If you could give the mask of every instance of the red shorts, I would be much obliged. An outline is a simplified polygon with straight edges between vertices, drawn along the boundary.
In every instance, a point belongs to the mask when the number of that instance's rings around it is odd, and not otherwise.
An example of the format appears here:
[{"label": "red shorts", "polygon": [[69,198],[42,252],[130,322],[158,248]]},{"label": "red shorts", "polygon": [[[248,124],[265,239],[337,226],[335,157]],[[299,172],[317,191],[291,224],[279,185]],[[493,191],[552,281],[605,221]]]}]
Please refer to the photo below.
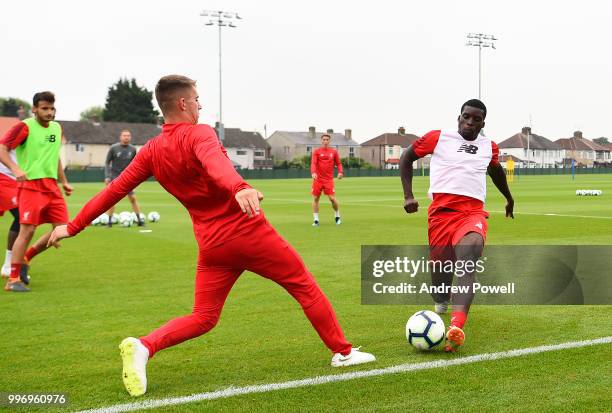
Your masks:
[{"label": "red shorts", "polygon": [[66,203],[58,188],[58,192],[43,192],[20,188],[18,191],[18,198],[20,217],[20,224],[25,224],[40,225],[46,223],[53,223],[64,224],[68,222],[68,212]]},{"label": "red shorts", "polygon": [[4,174],[0,173],[0,216],[3,215],[5,211],[13,209],[18,207],[17,194],[17,182]]},{"label": "red shorts", "polygon": [[[479,234],[483,237],[483,241],[486,241],[487,230],[488,226],[486,221],[488,214],[485,210],[478,211],[462,212],[461,211],[438,211],[433,214],[428,216],[428,226],[429,244],[432,248],[432,258],[444,258],[439,256],[446,249],[450,252],[459,242],[465,235],[471,232],[475,232]],[[440,253],[433,253],[436,249]]]},{"label": "red shorts", "polygon": [[315,179],[313,180],[311,193],[315,196],[320,196],[322,192],[326,195],[334,195],[335,193],[334,184],[333,180],[325,181],[320,181]]}]

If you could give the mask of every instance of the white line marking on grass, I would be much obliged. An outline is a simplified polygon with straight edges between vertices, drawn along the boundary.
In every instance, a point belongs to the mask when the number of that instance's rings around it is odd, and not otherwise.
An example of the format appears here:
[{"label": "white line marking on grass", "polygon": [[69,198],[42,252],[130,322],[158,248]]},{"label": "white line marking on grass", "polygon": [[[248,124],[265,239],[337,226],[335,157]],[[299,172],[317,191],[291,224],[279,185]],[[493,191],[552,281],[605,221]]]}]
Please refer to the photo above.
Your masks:
[{"label": "white line marking on grass", "polygon": [[[521,212],[514,212],[514,214],[525,215],[549,216],[564,217],[580,218],[597,219],[612,219],[612,216],[601,216],[579,215],[563,214],[551,213],[547,213],[541,214],[543,213]],[[489,211],[495,213],[501,213],[505,214],[505,211]]]},{"label": "white line marking on grass", "polygon": [[194,394],[187,396],[148,400],[132,403],[121,404],[89,410],[85,410],[78,413],[112,413],[125,412],[174,405],[179,405],[201,401],[232,397],[247,394],[260,393],[346,381],[362,378],[378,376],[454,366],[472,363],[510,358],[553,351],[612,343],[612,336],[602,338],[549,345],[490,353],[451,359],[443,359],[427,362],[402,364],[379,369],[357,371],[340,374],[323,376],[283,382],[239,387],[229,387],[223,390]]}]

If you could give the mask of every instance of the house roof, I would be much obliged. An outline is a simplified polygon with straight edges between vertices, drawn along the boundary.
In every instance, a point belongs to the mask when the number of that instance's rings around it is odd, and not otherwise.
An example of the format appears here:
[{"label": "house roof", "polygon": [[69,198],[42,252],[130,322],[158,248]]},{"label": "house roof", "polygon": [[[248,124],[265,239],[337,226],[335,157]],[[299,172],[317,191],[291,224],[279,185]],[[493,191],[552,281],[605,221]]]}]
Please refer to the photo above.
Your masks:
[{"label": "house roof", "polygon": [[610,149],[600,145],[587,139],[583,138],[571,137],[573,138],[563,138],[559,139],[554,143],[558,143],[563,149],[570,150],[595,151],[610,151]]},{"label": "house roof", "polygon": [[[509,155],[505,154],[503,155],[499,155],[499,162],[506,162],[511,159],[512,160],[515,162],[518,162],[525,163],[526,161],[517,157],[513,155]],[[531,163],[535,163],[535,162],[530,160],[529,162]]]},{"label": "house roof", "polygon": [[519,148],[527,148],[527,140],[529,135],[529,148],[531,149],[558,150],[563,148],[559,144],[539,135],[532,133],[530,128],[523,128],[522,131],[499,143],[498,146],[500,149]]},{"label": "house roof", "polygon": [[398,145],[402,147],[406,148],[414,143],[419,137],[413,134],[386,133],[380,135],[361,144],[363,146],[374,146],[389,145],[393,146]]},{"label": "house roof", "polygon": [[1,137],[15,124],[19,122],[19,118],[17,117],[0,117],[0,137]]},{"label": "house roof", "polygon": [[[248,131],[244,131],[239,128],[224,128],[224,137],[223,146],[227,148],[247,148],[268,149],[271,147],[259,132]],[[218,131],[216,128],[217,134],[218,136]]]},{"label": "house roof", "polygon": [[112,144],[118,142],[120,133],[124,128],[131,132],[132,138],[131,143],[135,145],[144,145],[147,141],[161,133],[161,127],[155,124],[116,122],[107,122],[93,123],[89,121],[59,121],[62,126],[64,135],[69,143],[96,144]]},{"label": "house roof", "polygon": [[340,133],[315,132],[313,137],[311,133],[307,131],[303,132],[277,131],[273,134],[280,134],[297,144],[317,146],[321,144],[320,139],[321,135],[326,134],[331,136],[330,147],[344,146],[359,146],[360,144],[352,139],[347,139],[344,134]]}]

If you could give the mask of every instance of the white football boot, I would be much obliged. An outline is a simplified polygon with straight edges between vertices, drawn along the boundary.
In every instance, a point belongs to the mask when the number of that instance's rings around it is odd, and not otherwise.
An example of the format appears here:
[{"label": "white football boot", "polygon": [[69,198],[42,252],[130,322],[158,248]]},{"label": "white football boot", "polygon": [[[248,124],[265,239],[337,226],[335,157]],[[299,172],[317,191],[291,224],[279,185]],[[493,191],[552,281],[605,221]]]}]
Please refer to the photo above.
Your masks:
[{"label": "white football boot", "polygon": [[138,338],[128,337],[122,341],[119,347],[121,352],[121,356],[123,361],[123,381],[126,389],[131,396],[138,396],[143,395],[146,391],[147,386],[146,367],[149,356],[149,351]]},{"label": "white football boot", "polygon": [[331,366],[336,367],[344,367],[362,364],[372,362],[376,360],[375,356],[372,354],[360,351],[360,347],[356,348],[352,348],[351,353],[345,356],[340,353],[335,353],[332,358],[331,362]]}]

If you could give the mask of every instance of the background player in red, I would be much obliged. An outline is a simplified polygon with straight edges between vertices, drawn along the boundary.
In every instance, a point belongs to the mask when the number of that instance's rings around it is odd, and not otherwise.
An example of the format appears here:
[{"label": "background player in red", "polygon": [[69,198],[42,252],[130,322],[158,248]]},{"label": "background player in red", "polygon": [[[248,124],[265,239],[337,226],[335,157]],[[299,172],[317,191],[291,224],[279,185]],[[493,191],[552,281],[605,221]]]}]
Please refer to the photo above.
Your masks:
[{"label": "background player in red", "polygon": [[[428,211],[430,260],[457,260],[474,262],[481,256],[486,238],[488,213],[484,209],[486,190],[486,173],[490,176],[494,184],[507,200],[506,217],[513,217],[514,201],[508,187],[505,173],[498,160],[498,146],[479,132],[485,125],[486,107],[480,100],[472,99],[463,104],[458,119],[458,130],[431,131],[414,143],[401,157],[400,170],[405,200],[404,209],[408,214],[418,211],[418,203],[414,198],[412,190],[413,162],[426,155],[431,154],[429,194],[433,199]],[[468,285],[470,293],[453,295],[451,321],[447,336],[446,351],[455,351],[463,344],[465,337],[463,329],[474,295],[473,290],[474,272],[467,272],[463,277],[457,277],[457,285]],[[451,298],[449,294],[435,294],[434,299],[436,312],[444,314]],[[453,273],[433,272],[432,285],[452,285]]]},{"label": "background player in red", "polygon": [[[54,105],[55,97],[53,93],[46,91],[34,94],[32,110],[35,116],[18,123],[9,130],[0,142],[0,162],[10,169],[19,185],[18,195],[20,231],[13,246],[10,278],[5,287],[5,291],[20,292],[31,291],[24,284],[29,282],[27,268],[32,258],[47,248],[47,243],[44,237],[27,249],[37,227],[45,223],[51,223],[54,227],[68,222],[68,213],[65,201],[57,184],[58,179],[62,184],[65,194],[70,195],[73,189],[65,177],[60,158],[62,135],[62,127],[54,121],[56,110]],[[19,162],[14,162],[8,154],[14,148]]]},{"label": "background player in red", "polygon": [[334,210],[335,216],[335,224],[340,225],[341,221],[338,202],[335,196],[334,179],[334,165],[338,170],[338,179],[343,179],[343,168],[337,151],[329,146],[332,137],[328,134],[322,134],[321,139],[322,147],[318,148],[312,153],[311,162],[311,173],[313,180],[311,192],[313,196],[313,226],[319,226],[319,202],[322,191],[328,197]]},{"label": "background player in red", "polygon": [[277,282],[296,299],[324,343],[333,353],[331,364],[336,367],[360,364],[375,361],[374,356],[354,348],[345,338],[332,307],[297,253],[275,230],[265,218],[259,204],[262,194],[248,185],[237,173],[212,128],[207,125],[197,125],[200,107],[195,81],[183,76],[172,75],[161,78],[156,87],[155,95],[164,117],[162,133],[144,146],[122,174],[86,204],[70,224],[55,228],[49,243],[55,243],[60,239],[78,234],[97,216],[106,210],[151,175],[184,205],[191,217],[199,249],[196,277],[195,302],[192,314],[175,319],[140,339],[126,338],[120,345],[123,362],[123,379],[127,390],[133,397],[146,392],[146,362],[158,351],[204,334],[217,324],[224,303],[233,285],[243,271],[249,270]]},{"label": "background player in red", "polygon": [[[17,196],[17,192],[18,186],[14,176],[10,170],[4,164],[0,163],[0,216],[4,215],[5,211],[9,211],[13,217],[13,221],[9,229],[7,239],[7,249],[5,255],[5,260],[0,273],[3,278],[7,278],[10,276],[12,252],[13,245],[19,233],[19,216]],[[14,151],[10,151],[10,156],[16,164],[16,156]]]}]

